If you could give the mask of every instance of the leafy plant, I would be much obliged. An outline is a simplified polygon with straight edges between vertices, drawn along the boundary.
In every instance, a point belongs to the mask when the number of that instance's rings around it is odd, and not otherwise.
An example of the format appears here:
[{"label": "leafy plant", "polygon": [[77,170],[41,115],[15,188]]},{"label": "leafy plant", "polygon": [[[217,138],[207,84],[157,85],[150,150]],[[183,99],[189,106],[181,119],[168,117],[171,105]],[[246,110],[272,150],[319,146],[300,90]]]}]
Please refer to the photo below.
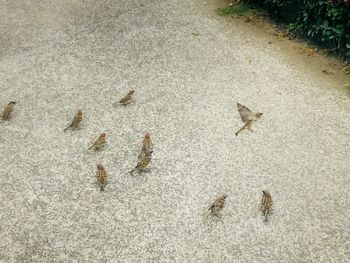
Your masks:
[{"label": "leafy plant", "polygon": [[229,7],[221,8],[219,9],[220,15],[232,15],[232,14],[241,16],[245,16],[249,9],[246,5],[240,4],[236,5],[230,6]]},{"label": "leafy plant", "polygon": [[337,55],[343,57],[350,63],[350,0],[246,0],[251,3],[254,2],[268,10],[272,17],[281,21],[290,21],[287,26],[288,31],[300,36],[309,38],[314,42],[318,43],[323,47],[331,51],[335,51]]}]

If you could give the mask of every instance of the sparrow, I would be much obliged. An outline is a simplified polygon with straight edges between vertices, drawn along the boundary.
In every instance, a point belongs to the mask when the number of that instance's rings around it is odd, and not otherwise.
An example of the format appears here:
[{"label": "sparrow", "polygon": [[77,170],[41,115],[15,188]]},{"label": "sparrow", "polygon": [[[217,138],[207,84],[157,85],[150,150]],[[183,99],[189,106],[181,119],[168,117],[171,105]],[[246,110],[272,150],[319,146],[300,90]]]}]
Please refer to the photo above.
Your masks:
[{"label": "sparrow", "polygon": [[259,112],[255,113],[255,114],[250,111],[247,107],[239,103],[237,103],[238,112],[239,112],[241,119],[244,124],[240,129],[240,130],[235,133],[236,137],[242,130],[247,129],[252,132],[254,131],[251,128],[254,122],[259,120],[263,114],[264,113]]},{"label": "sparrow", "polygon": [[223,208],[225,204],[225,201],[228,196],[225,194],[216,199],[208,209],[208,212],[210,212],[210,215],[214,215],[219,216],[219,213]]},{"label": "sparrow", "polygon": [[[130,104],[132,100],[132,95],[133,95],[135,91],[134,90],[130,90],[119,102],[119,103],[124,105],[125,106]],[[113,105],[116,106],[116,103]]]},{"label": "sparrow", "polygon": [[149,150],[144,151],[142,150],[139,155],[138,158],[138,162],[136,166],[130,173],[132,175],[133,175],[135,171],[142,172],[148,172],[149,170],[148,165],[149,167],[149,163],[150,164],[153,151],[148,149]]},{"label": "sparrow", "polygon": [[70,125],[63,130],[65,131],[70,128],[78,128],[80,123],[82,120],[82,110],[79,109],[77,113],[75,114],[73,119]]},{"label": "sparrow", "polygon": [[97,180],[97,183],[100,187],[100,191],[104,191],[104,187],[106,186],[107,182],[107,174],[105,169],[102,164],[97,164],[97,172],[96,176]]},{"label": "sparrow", "polygon": [[11,117],[10,116],[14,109],[14,107],[16,104],[16,102],[14,101],[10,101],[6,107],[4,109],[2,114],[2,118],[3,120],[7,120]]},{"label": "sparrow", "polygon": [[261,202],[261,204],[260,208],[263,213],[265,217],[265,220],[263,221],[267,222],[268,218],[267,218],[270,213],[271,208],[273,203],[271,194],[268,191],[264,190],[263,189],[263,194]]},{"label": "sparrow", "polygon": [[152,141],[150,135],[150,133],[146,133],[143,140],[142,145],[142,151],[145,151],[143,152],[150,150],[152,150],[152,145],[153,147]]},{"label": "sparrow", "polygon": [[93,148],[95,150],[97,150],[104,146],[106,141],[105,139],[106,135],[106,133],[101,133],[100,135],[94,143],[88,148],[89,150]]}]

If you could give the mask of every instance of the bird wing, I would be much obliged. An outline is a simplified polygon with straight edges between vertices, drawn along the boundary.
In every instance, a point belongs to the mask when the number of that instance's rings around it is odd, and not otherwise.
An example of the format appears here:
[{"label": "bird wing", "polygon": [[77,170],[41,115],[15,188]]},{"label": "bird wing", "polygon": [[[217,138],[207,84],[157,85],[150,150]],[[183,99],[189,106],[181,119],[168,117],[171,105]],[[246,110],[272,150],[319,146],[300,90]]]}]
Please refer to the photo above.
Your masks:
[{"label": "bird wing", "polygon": [[208,211],[212,211],[214,209],[215,205],[215,203],[213,203],[208,207]]},{"label": "bird wing", "polygon": [[72,127],[76,126],[77,122],[77,116],[74,116],[74,117],[69,127]]},{"label": "bird wing", "polygon": [[125,95],[120,101],[120,103],[124,103],[130,100],[131,99],[131,95],[129,94]]},{"label": "bird wing", "polygon": [[242,122],[244,122],[244,123],[250,120],[253,115],[253,113],[245,106],[239,103],[237,103],[238,112],[239,112]]}]

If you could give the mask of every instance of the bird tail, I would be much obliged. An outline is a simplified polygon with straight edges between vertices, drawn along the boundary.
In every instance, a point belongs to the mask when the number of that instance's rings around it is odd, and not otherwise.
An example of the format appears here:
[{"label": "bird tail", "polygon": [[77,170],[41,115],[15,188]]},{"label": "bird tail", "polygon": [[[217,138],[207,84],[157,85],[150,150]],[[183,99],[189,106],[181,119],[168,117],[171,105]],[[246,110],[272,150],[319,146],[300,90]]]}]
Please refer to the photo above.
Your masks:
[{"label": "bird tail", "polygon": [[245,128],[243,127],[234,134],[237,136],[238,136],[238,134]]},{"label": "bird tail", "polygon": [[211,208],[211,206],[207,207],[207,208],[202,215],[207,217],[212,213]]},{"label": "bird tail", "polygon": [[70,127],[71,126],[68,126],[62,131],[66,132]]},{"label": "bird tail", "polygon": [[247,127],[248,123],[248,122],[244,124],[235,134],[237,137],[239,133]]},{"label": "bird tail", "polygon": [[135,171],[139,168],[137,166],[129,172],[131,176],[134,176]]},{"label": "bird tail", "polygon": [[103,192],[104,190],[104,186],[101,185],[100,187],[100,191]]},{"label": "bird tail", "polygon": [[264,212],[264,218],[265,216],[264,222],[267,222],[268,220],[268,212],[267,208]]},{"label": "bird tail", "polygon": [[89,150],[91,150],[94,146],[95,145],[91,145],[88,149]]},{"label": "bird tail", "polygon": [[209,210],[206,210],[202,215],[205,217],[207,217],[211,214]]}]

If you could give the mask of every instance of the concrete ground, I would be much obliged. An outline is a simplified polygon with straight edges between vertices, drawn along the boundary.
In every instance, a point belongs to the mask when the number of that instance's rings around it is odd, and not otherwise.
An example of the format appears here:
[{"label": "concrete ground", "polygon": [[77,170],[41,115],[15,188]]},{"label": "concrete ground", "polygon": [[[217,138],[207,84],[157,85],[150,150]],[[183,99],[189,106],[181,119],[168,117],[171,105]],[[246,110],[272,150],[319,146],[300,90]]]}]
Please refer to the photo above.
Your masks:
[{"label": "concrete ground", "polygon": [[[49,0],[2,0],[0,7],[0,107],[12,99],[18,102],[11,121],[0,123],[0,262],[310,262],[350,262],[350,176],[349,154],[350,132],[350,100],[346,94],[336,89],[332,80],[319,77],[285,54],[283,49],[270,45],[246,25],[238,24],[213,15],[211,3],[197,0],[121,0],[117,1]],[[146,175],[131,177],[128,172],[135,166],[142,138],[147,131],[151,132],[154,142],[153,170]],[[252,133],[246,131],[237,137],[233,134],[242,126],[236,107],[237,101],[265,114]],[[221,218],[204,219],[202,214],[211,202],[223,192],[229,195]],[[267,224],[258,210],[262,189],[269,189],[274,199],[274,210]],[[95,182],[96,165],[102,161],[108,173],[108,184],[104,193],[100,192]],[[85,112],[81,129],[65,133],[61,132],[79,107]],[[100,132],[107,132],[107,148],[98,152],[88,152],[87,148]],[[131,88],[135,89],[135,103],[127,107],[112,107],[113,103]]]}]

